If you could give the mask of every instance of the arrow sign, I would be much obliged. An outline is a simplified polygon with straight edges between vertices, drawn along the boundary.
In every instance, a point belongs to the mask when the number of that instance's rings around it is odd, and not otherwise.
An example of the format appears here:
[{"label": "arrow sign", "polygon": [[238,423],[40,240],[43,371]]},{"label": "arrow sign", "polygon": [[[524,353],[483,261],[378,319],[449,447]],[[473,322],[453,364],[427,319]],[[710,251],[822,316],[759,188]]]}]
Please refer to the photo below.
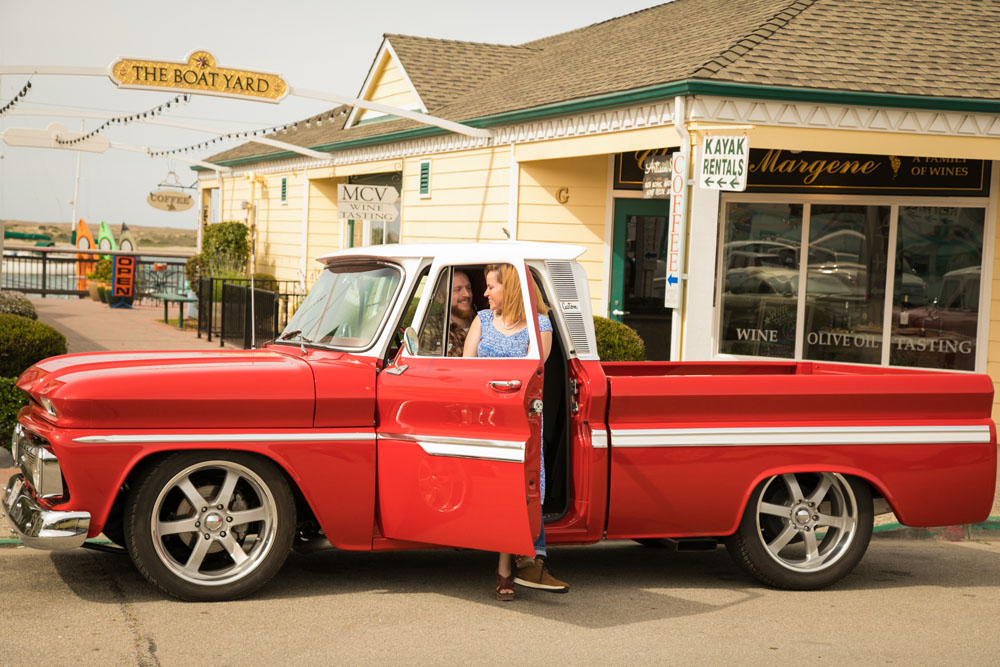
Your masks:
[{"label": "arrow sign", "polygon": [[667,278],[667,283],[672,286],[677,284],[679,281],[678,277],[676,275],[670,274]]},{"label": "arrow sign", "polygon": [[732,191],[745,191],[748,168],[749,144],[747,136],[706,136],[702,148],[697,181],[703,188]]}]

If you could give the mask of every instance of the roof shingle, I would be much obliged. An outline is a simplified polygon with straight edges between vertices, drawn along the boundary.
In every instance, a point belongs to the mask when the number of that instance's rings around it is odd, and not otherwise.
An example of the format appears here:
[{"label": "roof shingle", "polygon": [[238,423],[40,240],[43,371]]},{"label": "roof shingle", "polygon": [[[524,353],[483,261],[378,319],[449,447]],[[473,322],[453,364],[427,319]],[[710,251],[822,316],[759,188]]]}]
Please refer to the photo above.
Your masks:
[{"label": "roof shingle", "polygon": [[[386,36],[431,115],[460,121],[690,79],[798,88],[994,100],[1000,100],[1000,51],[993,47],[1000,30],[1000,0],[676,0],[644,10],[517,46],[496,45],[395,35]],[[274,138],[309,147],[419,127],[414,121],[395,119],[343,129],[343,115],[338,122],[278,133]],[[248,143],[207,159],[215,162],[275,152],[274,148]]]}]

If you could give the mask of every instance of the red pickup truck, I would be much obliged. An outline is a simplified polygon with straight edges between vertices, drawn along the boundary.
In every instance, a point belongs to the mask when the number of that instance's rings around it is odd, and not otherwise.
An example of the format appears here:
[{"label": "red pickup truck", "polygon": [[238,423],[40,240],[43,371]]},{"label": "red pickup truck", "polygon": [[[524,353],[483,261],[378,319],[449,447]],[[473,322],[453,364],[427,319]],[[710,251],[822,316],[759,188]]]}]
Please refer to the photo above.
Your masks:
[{"label": "red pickup truck", "polygon": [[[847,575],[867,550],[875,511],[894,511],[902,524],[925,526],[975,522],[986,518],[993,502],[997,451],[990,378],[982,375],[804,362],[757,361],[605,363],[597,355],[581,247],[542,244],[382,245],[336,252],[322,258],[325,269],[279,339],[251,351],[92,353],[52,357],[26,370],[18,384],[32,399],[20,414],[12,449],[22,472],[9,479],[2,506],[25,545],[48,550],[96,545],[84,540],[102,534],[128,551],[139,571],[168,594],[191,600],[227,600],[252,593],[276,573],[294,544],[322,543],[349,550],[411,549],[439,545],[528,554],[543,519],[549,544],[585,544],[607,539],[671,539],[703,546],[724,542],[740,566],[766,584],[795,590],[823,587]],[[553,330],[552,353],[543,364],[538,326],[529,327],[530,347],[523,359],[448,357],[452,280],[462,270],[480,297],[486,264],[508,262],[519,272],[526,313],[548,310]],[[539,451],[543,448],[548,481],[545,498],[539,495]]]}]

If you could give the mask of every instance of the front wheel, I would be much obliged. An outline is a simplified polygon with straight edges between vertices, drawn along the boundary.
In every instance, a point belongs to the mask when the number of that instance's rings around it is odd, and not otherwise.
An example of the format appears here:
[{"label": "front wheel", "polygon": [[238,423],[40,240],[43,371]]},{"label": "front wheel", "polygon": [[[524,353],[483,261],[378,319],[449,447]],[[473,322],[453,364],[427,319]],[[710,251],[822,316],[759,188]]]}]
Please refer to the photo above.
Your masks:
[{"label": "front wheel", "polygon": [[141,475],[126,503],[124,517],[125,543],[135,565],[148,580],[167,593],[182,599],[196,601],[230,600],[246,596],[263,586],[281,567],[289,553],[294,534],[295,506],[291,490],[281,471],[265,459],[242,452],[185,452],[171,455],[151,467]]},{"label": "front wheel", "polygon": [[767,585],[785,589],[810,590],[828,586],[850,573],[862,557],[870,541],[873,525],[873,504],[869,487],[863,482],[835,473],[792,473],[775,476],[763,481],[752,493],[737,531],[725,543],[733,559],[750,574]]}]

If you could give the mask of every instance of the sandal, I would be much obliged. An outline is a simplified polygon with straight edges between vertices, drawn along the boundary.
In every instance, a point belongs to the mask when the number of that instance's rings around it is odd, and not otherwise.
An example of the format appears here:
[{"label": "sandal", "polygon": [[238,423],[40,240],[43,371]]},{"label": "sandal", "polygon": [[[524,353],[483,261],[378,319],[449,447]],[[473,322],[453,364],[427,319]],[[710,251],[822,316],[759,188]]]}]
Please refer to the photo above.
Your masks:
[{"label": "sandal", "polygon": [[499,601],[512,601],[514,598],[514,590],[513,573],[506,577],[499,574],[497,570],[496,599]]}]

